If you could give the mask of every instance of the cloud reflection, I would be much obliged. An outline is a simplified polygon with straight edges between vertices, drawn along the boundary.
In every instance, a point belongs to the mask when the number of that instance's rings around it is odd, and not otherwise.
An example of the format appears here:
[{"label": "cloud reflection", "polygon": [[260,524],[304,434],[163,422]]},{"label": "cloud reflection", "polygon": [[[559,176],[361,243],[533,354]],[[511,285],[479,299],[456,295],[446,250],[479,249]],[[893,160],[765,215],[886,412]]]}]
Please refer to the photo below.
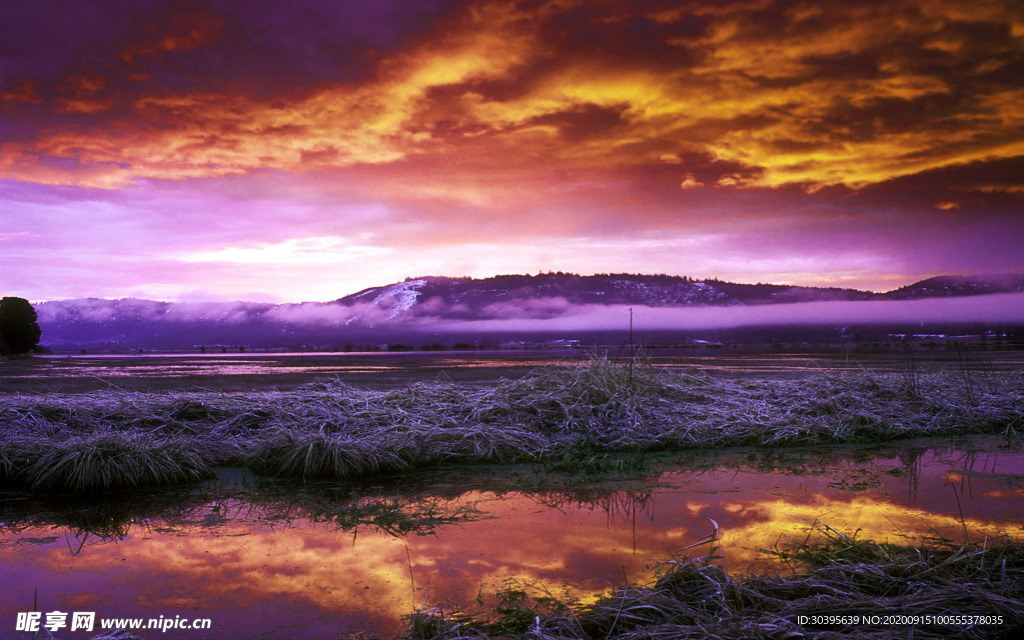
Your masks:
[{"label": "cloud reflection", "polygon": [[[104,616],[178,614],[213,618],[216,628],[254,636],[291,637],[297,632],[331,635],[342,629],[377,634],[396,634],[399,617],[424,604],[473,611],[478,595],[491,596],[510,579],[590,600],[624,581],[649,579],[650,565],[710,534],[712,518],[719,524],[728,571],[741,573],[770,566],[761,552],[787,537],[802,539],[818,519],[847,534],[899,543],[939,534],[958,541],[965,527],[972,537],[1024,534],[1017,515],[1024,504],[1024,494],[1005,482],[1024,473],[1021,455],[997,451],[992,445],[968,454],[951,448],[913,449],[879,453],[870,459],[804,451],[764,457],[762,470],[744,454],[716,458],[711,468],[673,471],[628,491],[578,488],[561,493],[470,489],[439,501],[476,504],[489,517],[436,529],[433,535],[396,537],[364,528],[354,535],[330,524],[239,501],[209,503],[187,518],[134,524],[126,537],[116,542],[87,538],[75,554],[65,529],[55,539],[45,526],[6,530],[0,554],[11,579],[4,583],[1,613],[6,617],[27,608],[38,586],[43,609],[87,607]],[[949,481],[955,471],[963,521]],[[701,556],[708,550],[696,547],[688,553]]]}]

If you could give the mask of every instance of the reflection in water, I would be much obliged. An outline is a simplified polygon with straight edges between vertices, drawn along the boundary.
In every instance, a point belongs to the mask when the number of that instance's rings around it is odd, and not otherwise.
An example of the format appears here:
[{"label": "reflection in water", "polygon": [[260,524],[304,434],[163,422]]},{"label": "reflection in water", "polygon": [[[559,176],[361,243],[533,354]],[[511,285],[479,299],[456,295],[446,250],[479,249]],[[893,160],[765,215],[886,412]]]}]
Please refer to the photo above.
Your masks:
[{"label": "reflection in water", "polygon": [[472,611],[512,578],[587,600],[625,581],[644,581],[650,574],[650,565],[708,535],[713,518],[721,528],[721,543],[730,572],[774,568],[758,550],[772,547],[783,536],[802,536],[817,518],[844,532],[898,543],[902,537],[942,536],[956,540],[1003,534],[1024,538],[1024,453],[1000,450],[997,441],[977,439],[956,446],[912,444],[886,449],[833,448],[826,451],[755,452],[678,458],[666,470],[640,478],[594,479],[540,477],[530,468],[457,469],[360,486],[349,483],[268,481],[229,471],[202,489],[165,491],[94,503],[39,501],[13,494],[0,501],[0,629],[12,631],[16,613],[29,610],[37,591],[40,611],[96,611],[99,616],[167,616],[210,617],[218,634],[231,637],[316,638],[355,633],[388,636],[398,632],[400,616],[424,605]]},{"label": "reflection in water", "polygon": [[[492,369],[498,378],[506,370],[527,370],[550,365],[582,365],[595,355],[616,359],[626,355],[619,349],[590,349],[493,350],[448,352],[419,351],[403,352],[294,352],[205,353],[86,354],[39,355],[7,372],[8,379],[88,378],[93,377],[120,379],[133,376],[152,378],[194,377],[208,380],[225,376],[307,376],[393,372],[407,373],[422,370],[450,372],[471,369]],[[907,373],[908,357],[905,345],[897,349],[842,346],[835,349],[815,350],[789,345],[794,351],[748,347],[741,349],[660,348],[649,351],[644,357],[650,365],[659,370],[693,370],[737,374],[798,372],[804,374],[814,371]],[[975,347],[966,357],[961,347],[954,351],[943,349],[921,350],[911,362],[923,372],[939,367],[988,372],[1019,370],[1021,363],[1020,351]]]},{"label": "reflection in water", "polygon": [[[522,352],[511,358],[507,352],[483,352],[483,356],[461,354],[457,357],[445,357],[435,352],[334,353],[328,352],[302,353],[184,354],[175,353],[139,354],[44,355],[7,377],[44,380],[56,377],[99,378],[123,378],[137,376],[156,378],[193,377],[211,379],[227,376],[283,376],[301,374],[307,377],[340,374],[380,373],[390,371],[407,371],[419,368],[438,370],[483,368],[492,369],[515,368],[533,368],[556,364],[579,364],[587,360],[575,351],[563,352]],[[574,357],[567,361],[567,354]]]}]

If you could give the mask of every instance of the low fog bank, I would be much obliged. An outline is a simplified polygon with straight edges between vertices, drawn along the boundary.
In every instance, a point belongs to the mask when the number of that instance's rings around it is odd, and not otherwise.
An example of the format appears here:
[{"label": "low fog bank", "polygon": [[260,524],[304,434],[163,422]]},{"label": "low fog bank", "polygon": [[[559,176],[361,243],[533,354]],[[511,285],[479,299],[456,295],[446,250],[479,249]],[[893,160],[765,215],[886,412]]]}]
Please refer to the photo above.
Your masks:
[{"label": "low fog bank", "polygon": [[628,330],[631,307],[635,330],[721,329],[773,325],[855,325],[905,323],[973,324],[977,323],[1024,324],[1024,292],[975,296],[921,299],[906,301],[827,301],[757,305],[663,307],[589,304],[574,304],[561,297],[509,300],[475,309],[431,299],[407,306],[390,304],[390,300],[352,304],[312,303],[277,305],[254,303],[171,303],[135,300],[79,300],[68,306],[50,303],[39,306],[39,320],[42,325],[138,323],[195,324],[234,326],[245,324],[329,328],[342,331],[358,328],[397,329],[449,332],[500,332],[568,330]]},{"label": "low fog bank", "polygon": [[[1024,323],[1024,293],[1013,293],[951,298],[935,298],[907,301],[845,301],[798,303],[760,306],[700,307],[673,308],[632,306],[633,326],[636,331],[723,329],[762,326],[809,325],[848,326],[894,324],[1007,324]],[[502,319],[432,322],[424,322],[422,328],[445,332],[504,333],[566,331],[615,331],[628,330],[630,321],[630,307],[620,306],[583,305],[566,307],[557,317],[533,318],[514,317]]]},{"label": "low fog bank", "polygon": [[668,307],[574,304],[562,297],[510,300],[473,309],[432,298],[413,305],[405,301],[276,305],[249,303],[176,304],[133,300],[107,301],[93,300],[41,305],[39,316],[44,346],[57,350],[93,350],[192,349],[225,347],[345,350],[385,345],[500,344],[504,342],[571,339],[607,344],[620,341],[629,329],[632,308],[634,331],[671,343],[694,339],[736,342],[838,340],[855,333],[880,341],[899,333],[974,334],[995,329],[1015,338],[1024,337],[1024,292],[904,301],[828,301],[749,306]]},{"label": "low fog bank", "polygon": [[395,317],[396,313],[391,308],[367,302],[353,305],[313,302],[277,305],[268,303],[234,302],[168,302],[132,299],[109,300],[101,299],[76,299],[76,300],[41,303],[37,308],[39,323],[49,325],[72,322],[91,324],[134,322],[139,323],[197,323],[238,325],[255,322],[304,326],[343,326],[357,321],[369,325],[385,322]]}]

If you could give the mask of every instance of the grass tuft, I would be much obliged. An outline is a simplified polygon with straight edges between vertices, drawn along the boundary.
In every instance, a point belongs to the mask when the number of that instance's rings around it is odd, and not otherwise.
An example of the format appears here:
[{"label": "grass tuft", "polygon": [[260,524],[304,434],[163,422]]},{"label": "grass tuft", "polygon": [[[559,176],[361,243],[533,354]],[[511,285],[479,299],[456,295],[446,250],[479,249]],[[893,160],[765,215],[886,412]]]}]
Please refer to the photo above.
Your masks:
[{"label": "grass tuft", "polygon": [[213,472],[197,453],[191,450],[186,441],[157,439],[145,434],[117,432],[76,436],[47,448],[40,453],[23,473],[31,489],[47,491],[100,491],[114,489],[135,488],[192,482],[213,477]]},{"label": "grass tuft", "polygon": [[282,430],[270,435],[243,458],[244,464],[255,472],[282,477],[320,478],[343,478],[405,469],[409,464],[393,451],[377,449],[368,443],[342,435],[288,430]]}]

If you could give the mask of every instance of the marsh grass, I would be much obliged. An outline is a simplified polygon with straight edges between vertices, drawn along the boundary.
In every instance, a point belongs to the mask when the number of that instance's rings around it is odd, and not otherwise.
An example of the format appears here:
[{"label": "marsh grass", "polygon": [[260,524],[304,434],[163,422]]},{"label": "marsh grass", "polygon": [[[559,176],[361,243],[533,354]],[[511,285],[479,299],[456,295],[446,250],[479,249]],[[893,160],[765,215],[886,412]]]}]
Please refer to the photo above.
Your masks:
[{"label": "marsh grass", "polygon": [[[564,607],[546,614],[522,592],[502,605],[515,611],[496,610],[488,621],[438,619],[436,611],[430,625],[407,625],[405,637],[417,640],[452,640],[456,638],[512,636],[541,640],[575,639],[588,640],[791,638],[835,639],[844,638],[894,639],[992,638],[1024,624],[1024,545],[1004,540],[989,540],[961,545],[935,540],[923,546],[901,546],[856,539],[817,522],[804,540],[789,541],[769,551],[795,569],[790,575],[731,577],[725,570],[717,529],[702,541],[711,551],[703,558],[675,557],[658,565],[651,585],[621,587],[592,605]],[[926,616],[1002,616],[1002,624],[944,624],[928,620]],[[847,623],[814,624],[814,616],[847,616]],[[885,623],[885,616],[918,616],[917,620],[902,624]],[[513,620],[514,626],[495,627],[495,621]]]},{"label": "marsh grass", "polygon": [[[772,447],[844,443],[873,443],[913,437],[1005,433],[1009,439],[1024,427],[1021,373],[991,374],[965,392],[963,375],[915,373],[913,386],[897,373],[812,374],[800,379],[723,379],[692,371],[667,373],[639,364],[629,368],[603,358],[579,365],[543,368],[526,377],[482,386],[461,386],[448,382],[420,383],[396,390],[363,389],[331,379],[288,392],[270,391],[243,395],[217,392],[143,393],[113,390],[83,394],[4,397],[0,412],[0,484],[28,486],[40,491],[83,491],[184,482],[208,476],[210,467],[241,464],[259,473],[289,477],[355,477],[449,463],[508,462],[547,462],[585,473],[642,467],[645,451],[744,446]],[[629,453],[633,462],[609,456],[614,453]]]},{"label": "marsh grass", "polygon": [[270,430],[242,459],[244,465],[256,472],[280,477],[323,478],[340,478],[406,469],[409,465],[398,453],[376,447],[364,440],[323,432],[307,432],[281,428]]},{"label": "marsh grass", "polygon": [[126,432],[110,432],[74,436],[45,448],[25,470],[25,478],[33,490],[105,491],[113,489],[140,488],[172,484],[179,484],[211,478],[215,475],[199,454],[189,448],[187,441],[176,439],[159,439],[146,434]]}]

